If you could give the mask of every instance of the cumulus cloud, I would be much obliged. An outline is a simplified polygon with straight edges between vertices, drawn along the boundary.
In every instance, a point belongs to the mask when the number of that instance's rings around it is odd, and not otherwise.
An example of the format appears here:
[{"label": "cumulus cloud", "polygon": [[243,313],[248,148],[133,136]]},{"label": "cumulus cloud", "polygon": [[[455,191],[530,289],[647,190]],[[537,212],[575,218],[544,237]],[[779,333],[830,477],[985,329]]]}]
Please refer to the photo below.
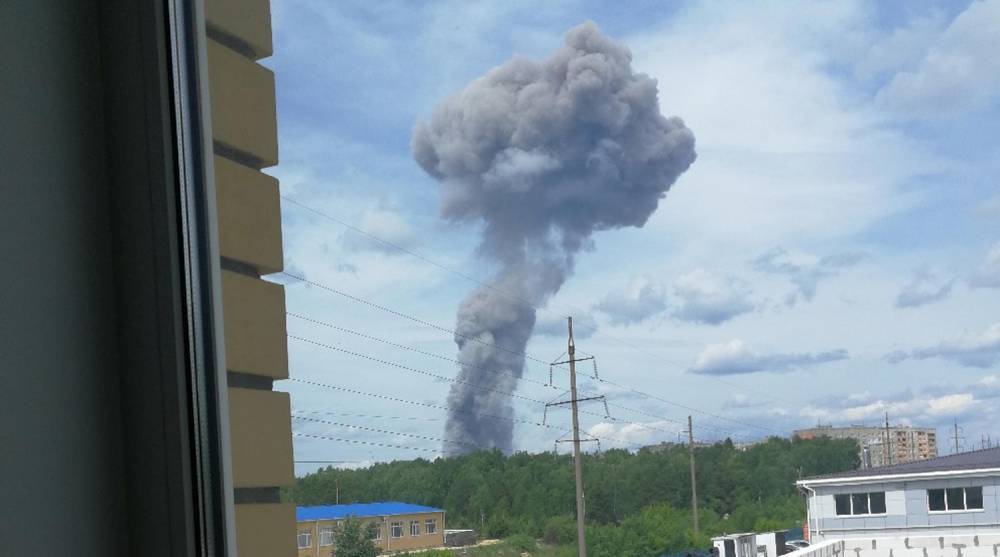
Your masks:
[{"label": "cumulus cloud", "polygon": [[665,430],[679,431],[678,423],[663,421],[651,421],[649,422],[618,423],[600,422],[588,428],[587,433],[592,437],[600,439],[602,443],[606,442],[616,446],[645,445],[666,440],[671,441],[677,439]]},{"label": "cumulus cloud", "polygon": [[897,308],[909,308],[918,307],[945,299],[951,292],[954,280],[950,279],[946,280],[933,271],[927,270],[920,270],[915,273],[909,282],[904,285],[896,297],[895,304]]},{"label": "cumulus cloud", "polygon": [[[536,334],[560,338],[565,338],[567,334],[567,321],[564,317],[550,313],[546,313],[537,319],[534,330]],[[592,315],[588,313],[573,316],[574,338],[587,338],[593,335],[597,329],[597,324]]]},{"label": "cumulus cloud", "polygon": [[983,263],[980,267],[969,279],[970,286],[977,288],[1000,288],[1000,242],[996,242],[991,248],[987,254]]},{"label": "cumulus cloud", "polygon": [[376,251],[388,254],[400,254],[400,250],[392,246],[406,247],[412,244],[414,237],[413,230],[404,218],[394,211],[383,208],[369,208],[363,212],[357,227],[365,233],[352,230],[347,230],[341,238],[344,247],[353,251]]},{"label": "cumulus cloud", "polygon": [[662,284],[647,277],[637,277],[623,290],[610,292],[599,302],[595,305],[595,309],[607,315],[611,323],[617,325],[628,325],[641,322],[665,310],[667,306],[665,289]]},{"label": "cumulus cloud", "polygon": [[922,360],[935,358],[947,360],[968,367],[989,368],[1000,362],[1000,322],[991,325],[980,333],[966,333],[951,341],[943,342],[933,346],[921,348],[909,351],[896,351],[889,354],[886,358],[890,363],[897,363],[912,359]]},{"label": "cumulus cloud", "polygon": [[742,340],[735,339],[725,343],[708,345],[699,355],[691,369],[692,373],[707,375],[730,375],[760,372],[789,372],[820,364],[846,359],[849,357],[847,351],[842,349],[816,353],[785,353],[757,354],[750,350]]},{"label": "cumulus cloud", "polygon": [[819,257],[811,254],[790,252],[780,247],[775,247],[763,254],[753,261],[753,267],[758,271],[771,274],[784,275],[797,287],[797,292],[790,296],[786,302],[790,305],[795,304],[800,296],[807,301],[811,301],[816,293],[818,284],[822,279],[834,276],[844,269],[860,263],[865,257],[862,253],[848,252],[835,254]]},{"label": "cumulus cloud", "polygon": [[898,73],[876,95],[876,103],[898,113],[911,116],[925,116],[946,114],[978,109],[995,99],[1000,91],[1000,57],[995,55],[996,45],[1000,43],[1000,0],[981,0],[972,2],[967,9],[956,18],[931,46],[926,55],[915,69]]},{"label": "cumulus cloud", "polygon": [[670,314],[678,320],[703,324],[718,325],[739,315],[752,311],[755,307],[750,298],[752,291],[748,284],[732,277],[719,277],[700,269],[696,269],[677,278],[672,287],[676,305]]}]

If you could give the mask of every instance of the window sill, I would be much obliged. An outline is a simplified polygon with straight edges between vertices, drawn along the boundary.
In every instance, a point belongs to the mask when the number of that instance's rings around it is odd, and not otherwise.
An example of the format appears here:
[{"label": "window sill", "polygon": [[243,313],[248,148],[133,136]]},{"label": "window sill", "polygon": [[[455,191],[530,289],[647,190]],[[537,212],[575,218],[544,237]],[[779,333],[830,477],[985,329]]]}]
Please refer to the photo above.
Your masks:
[{"label": "window sill", "polygon": [[958,514],[973,513],[980,513],[985,512],[985,509],[963,509],[961,510],[928,510],[928,514],[933,515]]}]

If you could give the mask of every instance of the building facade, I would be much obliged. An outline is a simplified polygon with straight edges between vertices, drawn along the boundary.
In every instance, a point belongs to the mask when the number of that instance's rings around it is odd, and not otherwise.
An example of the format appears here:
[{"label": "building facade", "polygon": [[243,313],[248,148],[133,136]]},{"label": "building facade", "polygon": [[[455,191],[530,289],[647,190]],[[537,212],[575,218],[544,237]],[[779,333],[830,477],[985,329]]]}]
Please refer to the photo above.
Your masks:
[{"label": "building facade", "polygon": [[874,469],[866,469],[800,480],[796,484],[807,496],[808,528],[812,543],[840,539],[889,537],[979,535],[1000,533],[1000,448],[987,449]]},{"label": "building facade", "polygon": [[873,468],[934,458],[938,456],[936,429],[905,426],[878,427],[874,426],[851,426],[845,427],[819,426],[814,428],[795,430],[794,435],[802,439],[813,439],[819,437],[827,437],[837,439],[855,439],[859,445],[859,456],[862,468]]},{"label": "building facade", "polygon": [[336,534],[346,519],[358,519],[365,527],[370,524],[376,524],[374,544],[386,553],[444,547],[445,511],[437,508],[394,502],[298,507],[296,514],[298,557],[331,557],[336,555]]}]

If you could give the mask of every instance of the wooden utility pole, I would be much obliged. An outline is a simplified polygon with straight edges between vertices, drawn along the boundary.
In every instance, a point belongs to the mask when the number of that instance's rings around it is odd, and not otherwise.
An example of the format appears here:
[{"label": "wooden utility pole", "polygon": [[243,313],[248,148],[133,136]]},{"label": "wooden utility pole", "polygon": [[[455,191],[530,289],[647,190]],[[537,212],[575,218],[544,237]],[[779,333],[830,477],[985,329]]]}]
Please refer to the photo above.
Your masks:
[{"label": "wooden utility pole", "polygon": [[697,497],[695,456],[694,449],[693,422],[692,416],[688,415],[688,422],[690,472],[692,505],[693,527],[694,535],[699,536],[699,518]]}]

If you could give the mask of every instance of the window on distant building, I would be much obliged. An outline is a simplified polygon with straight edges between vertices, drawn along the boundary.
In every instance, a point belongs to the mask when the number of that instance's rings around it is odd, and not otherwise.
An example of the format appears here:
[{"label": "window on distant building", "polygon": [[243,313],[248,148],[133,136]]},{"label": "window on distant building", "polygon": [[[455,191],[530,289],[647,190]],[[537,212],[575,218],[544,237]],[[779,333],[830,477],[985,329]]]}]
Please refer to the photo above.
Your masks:
[{"label": "window on distant building", "polygon": [[429,519],[425,521],[425,534],[432,534],[436,533],[436,519]]},{"label": "window on distant building", "polygon": [[837,516],[852,516],[861,515],[886,514],[885,492],[870,492],[864,493],[843,494],[835,495],[835,508]]},{"label": "window on distant building", "polygon": [[403,522],[392,522],[391,525],[390,532],[392,538],[399,538],[403,537]]},{"label": "window on distant building", "polygon": [[420,526],[419,521],[415,520],[410,521],[410,536],[420,536]]},{"label": "window on distant building", "polygon": [[298,532],[297,541],[298,539],[298,548],[302,549],[311,547],[311,531],[307,530],[303,530]]},{"label": "window on distant building", "polygon": [[371,540],[378,540],[382,539],[382,531],[381,524],[377,523],[372,523],[376,526],[371,530]]},{"label": "window on distant building", "polygon": [[942,489],[933,489],[927,490],[928,502],[928,509],[933,512],[976,510],[983,510],[983,502],[982,487],[976,486],[974,487],[965,487]]},{"label": "window on distant building", "polygon": [[330,526],[326,526],[321,528],[319,534],[319,546],[328,546],[333,545],[334,541],[334,528]]}]

